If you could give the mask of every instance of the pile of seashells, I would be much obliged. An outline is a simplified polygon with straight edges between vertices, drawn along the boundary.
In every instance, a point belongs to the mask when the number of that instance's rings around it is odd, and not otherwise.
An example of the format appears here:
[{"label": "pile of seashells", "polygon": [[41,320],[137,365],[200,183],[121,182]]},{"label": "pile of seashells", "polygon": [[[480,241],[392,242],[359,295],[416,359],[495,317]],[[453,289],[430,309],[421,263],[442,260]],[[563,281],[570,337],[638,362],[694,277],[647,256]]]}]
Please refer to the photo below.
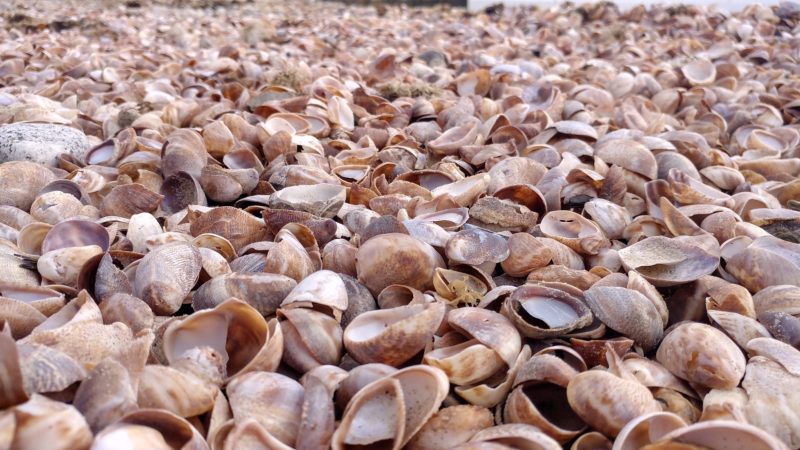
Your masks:
[{"label": "pile of seashells", "polygon": [[[349,7],[337,3],[261,2],[198,10],[135,1],[112,6],[66,0],[4,11],[0,24],[0,114],[1,156],[0,173],[0,449],[460,449],[663,449],[774,450],[800,447],[800,5],[752,6],[738,13],[692,7],[639,7],[622,12],[610,4],[470,12],[449,8]],[[12,140],[18,124],[40,129],[52,157]],[[86,152],[60,152],[52,128],[86,135]]]}]

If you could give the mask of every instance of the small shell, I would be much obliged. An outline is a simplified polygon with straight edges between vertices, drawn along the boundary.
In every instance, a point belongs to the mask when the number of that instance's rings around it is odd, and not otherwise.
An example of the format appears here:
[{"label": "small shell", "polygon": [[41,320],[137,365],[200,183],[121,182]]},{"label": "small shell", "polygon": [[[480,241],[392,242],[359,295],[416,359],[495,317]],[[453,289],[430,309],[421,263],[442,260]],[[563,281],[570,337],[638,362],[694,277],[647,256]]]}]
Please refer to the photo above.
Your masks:
[{"label": "small shell", "polygon": [[684,76],[690,84],[694,86],[711,84],[715,80],[716,74],[716,69],[713,63],[706,59],[698,58],[682,66],[681,71]]},{"label": "small shell", "polygon": [[478,431],[491,427],[495,423],[492,414],[488,409],[470,405],[457,405],[443,408],[431,417],[420,430],[409,442],[406,447],[410,450],[447,450],[466,442]]}]

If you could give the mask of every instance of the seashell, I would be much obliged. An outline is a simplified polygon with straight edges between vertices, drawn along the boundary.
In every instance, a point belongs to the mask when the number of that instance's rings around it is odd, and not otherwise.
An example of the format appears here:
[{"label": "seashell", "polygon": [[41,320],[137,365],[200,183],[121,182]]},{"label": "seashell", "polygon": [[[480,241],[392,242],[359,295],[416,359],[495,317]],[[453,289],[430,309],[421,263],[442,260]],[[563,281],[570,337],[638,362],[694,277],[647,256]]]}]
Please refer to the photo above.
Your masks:
[{"label": "seashell", "polygon": [[633,419],[644,414],[660,411],[660,406],[648,389],[637,382],[618,377],[608,372],[597,370],[589,370],[581,373],[572,378],[567,387],[567,398],[570,406],[576,414],[588,424],[608,437],[616,437],[625,425]]},{"label": "seashell", "polygon": [[583,434],[575,440],[569,450],[612,450],[612,443],[605,436],[598,432],[592,431]]},{"label": "seashell", "polygon": [[98,364],[81,384],[75,394],[74,405],[85,417],[94,431],[99,431],[123,416],[138,409],[133,383],[127,369],[118,361],[111,359],[107,359]]},{"label": "seashell", "polygon": [[128,326],[132,332],[137,333],[142,330],[152,329],[154,325],[154,313],[145,302],[131,295],[121,292],[117,292],[106,297],[100,304],[100,310],[105,324],[111,324],[116,322],[120,322]]},{"label": "seashell", "polygon": [[756,427],[738,422],[722,420],[712,420],[695,424],[684,428],[680,428],[664,436],[656,446],[663,444],[670,445],[696,446],[718,450],[724,449],[739,450],[747,449],[760,450],[777,450],[785,447],[773,437]]},{"label": "seashell", "polygon": [[656,287],[670,286],[688,282],[713,272],[719,263],[719,246],[715,239],[709,236],[681,236],[673,238],[669,238],[662,236],[653,236],[638,242],[619,251],[619,256],[626,270],[635,270]]},{"label": "seashell", "polygon": [[744,355],[724,333],[708,325],[697,323],[683,323],[673,328],[664,338],[657,352],[657,360],[675,375],[692,383],[710,388],[725,389],[730,389],[737,386],[744,374],[745,364]]},{"label": "seashell", "polygon": [[584,204],[584,212],[588,214],[595,223],[609,239],[620,239],[623,235],[625,229],[631,222],[631,217],[629,212],[623,207],[604,199],[596,198]]},{"label": "seashell", "polygon": [[88,245],[86,246],[61,248],[46,253],[39,258],[37,262],[37,269],[42,276],[56,283],[77,287],[81,274],[89,270],[92,264],[99,262],[99,258],[103,253],[103,249],[96,245]]},{"label": "seashell", "polygon": [[[416,365],[395,372],[373,382],[361,389],[348,404],[340,424],[332,436],[332,449],[337,450],[352,445],[368,445],[375,442],[388,441],[393,449],[401,449],[418,432],[439,408],[447,393],[448,388],[447,377],[438,369],[426,366]],[[376,415],[374,411],[384,411],[386,416]],[[363,427],[358,427],[362,423],[368,424]]]},{"label": "seashell", "polygon": [[571,347],[577,352],[589,367],[602,366],[607,366],[607,357],[606,353],[609,347],[620,357],[624,356],[633,346],[634,341],[628,338],[621,337],[619,338],[588,340],[577,338],[570,338]]},{"label": "seashell", "polygon": [[266,316],[273,315],[289,293],[298,284],[292,279],[282,275],[266,273],[240,273],[235,272],[213,278],[202,285],[192,296],[193,309],[197,310],[215,307],[231,297],[244,299],[260,313]]},{"label": "seashell", "polygon": [[109,247],[109,235],[105,228],[94,222],[83,220],[68,220],[54,225],[47,233],[41,245],[41,252],[44,253],[65,248],[93,245],[99,246],[103,251],[107,251]]},{"label": "seashell", "polygon": [[198,205],[205,206],[207,202],[205,194],[199,182],[195,177],[184,171],[178,171],[164,179],[159,192],[163,197],[160,205],[163,211],[170,213],[176,213],[183,210],[191,205]]},{"label": "seashell", "polygon": [[0,367],[0,386],[2,386],[2,395],[0,395],[0,405],[4,409],[10,408],[14,406],[28,401],[28,395],[24,388],[23,373],[20,364],[18,350],[12,337],[4,333],[0,333],[0,348],[2,348],[2,364]]},{"label": "seashell", "polygon": [[576,329],[582,328],[590,324],[592,320],[592,313],[582,300],[562,290],[538,284],[526,284],[516,289],[504,302],[500,312],[510,320],[523,336],[534,338],[545,338],[562,336]]},{"label": "seashell", "polygon": [[570,379],[579,372],[557,357],[552,355],[539,353],[529,360],[516,377],[514,389],[508,397],[504,409],[504,423],[526,423],[537,426],[541,431],[559,442],[567,442],[584,430],[586,425],[567,405],[566,387]]},{"label": "seashell", "polygon": [[252,372],[236,378],[228,386],[227,391],[234,419],[238,422],[253,418],[267,432],[288,446],[294,446],[299,428],[304,391],[303,387],[295,381],[283,375],[267,372]]},{"label": "seashell", "polygon": [[452,236],[446,245],[445,251],[449,259],[456,263],[477,266],[486,263],[496,263],[501,262],[509,257],[510,253],[507,241],[501,237],[480,229],[475,228],[461,231]]},{"label": "seashell", "polygon": [[12,443],[15,448],[34,448],[42,442],[50,442],[49,446],[54,449],[87,449],[92,443],[92,433],[83,417],[73,406],[52,400],[40,395],[33,395],[28,401],[14,408],[13,413],[16,423],[13,433]]},{"label": "seashell", "polygon": [[[511,368],[521,349],[521,340],[517,331],[506,318],[495,312],[478,308],[467,307],[451,310],[447,316],[447,323],[465,338],[463,342],[448,346],[435,348],[423,357],[424,363],[443,370],[447,375],[451,383],[460,386],[476,384],[485,380],[500,370]],[[491,333],[484,330],[487,326],[491,329]]]},{"label": "seashell", "polygon": [[154,212],[158,207],[164,197],[160,194],[154,192],[148,189],[144,185],[137,183],[133,183],[115,186],[103,199],[101,210],[104,215],[109,216],[117,216],[128,218],[135,214],[150,212]]},{"label": "seashell", "polygon": [[52,225],[67,219],[75,217],[82,214],[85,210],[84,206],[81,201],[70,194],[58,191],[53,191],[38,195],[31,205],[30,212],[31,216],[35,219]]},{"label": "seashell", "polygon": [[162,153],[161,169],[165,179],[179,172],[184,172],[199,180],[202,169],[206,164],[207,160],[206,153],[206,147],[202,137],[198,132],[190,129],[178,129],[168,136],[163,148]]},{"label": "seashell", "polygon": [[358,248],[345,239],[334,239],[329,242],[323,247],[322,254],[322,265],[323,269],[332,271],[337,273],[344,274],[354,277],[357,276],[356,263],[356,257]]},{"label": "seashell", "polygon": [[[304,308],[283,308],[278,310],[278,316],[283,319],[280,323],[284,338],[284,362],[300,372],[305,373],[322,365],[334,365],[338,364],[342,354],[342,330],[337,320],[322,312]],[[334,274],[333,277],[341,282]]]},{"label": "seashell", "polygon": [[653,303],[641,293],[632,289],[616,287],[595,286],[584,292],[584,297],[588,306],[597,318],[610,328],[632,339],[646,351],[652,349],[662,339],[664,322]]},{"label": "seashell", "polygon": [[401,284],[423,290],[433,287],[432,282],[434,274],[436,268],[444,267],[444,262],[439,254],[429,245],[407,235],[395,233],[390,233],[377,236],[364,243],[359,249],[356,255],[356,267],[359,281],[363,283],[375,295],[391,284]]},{"label": "seashell", "polygon": [[643,448],[654,442],[657,442],[672,431],[688,426],[681,418],[674,414],[666,412],[655,412],[638,417],[631,421],[623,427],[614,443],[613,450],[630,450]]},{"label": "seashell", "polygon": [[[168,362],[173,365],[184,357],[190,357],[198,349],[209,347],[216,353],[224,365],[222,378],[229,379],[242,374],[259,371],[274,371],[280,362],[283,346],[283,334],[280,327],[274,319],[268,323],[254,308],[237,299],[229,299],[213,309],[200,311],[182,320],[170,323],[163,336],[163,344],[164,354]],[[216,333],[208,332],[215,329]]]},{"label": "seashell", "polygon": [[443,408],[434,414],[408,443],[407,448],[415,450],[447,450],[466,442],[477,432],[490,427],[495,423],[490,411],[486,408],[469,405],[457,405]]},{"label": "seashell", "polygon": [[542,233],[546,236],[566,245],[576,252],[588,254],[597,254],[601,248],[609,247],[610,243],[598,225],[591,221],[575,213],[568,211],[551,211],[543,217],[540,226]]},{"label": "seashell", "polygon": [[508,275],[516,277],[521,277],[525,276],[534,270],[544,267],[550,263],[553,255],[553,251],[540,242],[537,238],[527,233],[514,233],[508,240],[508,245],[510,252],[508,257],[501,262],[501,266]]},{"label": "seashell", "polygon": [[284,188],[270,196],[269,206],[273,208],[284,209],[292,209],[311,213],[319,217],[331,218],[335,216],[345,201],[345,186],[325,184],[317,184],[312,186],[292,186]]},{"label": "seashell", "polygon": [[350,355],[362,364],[371,363],[381,363],[396,367],[407,361],[425,348],[444,319],[446,306],[442,303],[433,303],[408,305],[385,310],[368,311],[354,318],[344,330],[344,345]]},{"label": "seashell", "polygon": [[[318,265],[311,258],[309,253],[298,239],[288,228],[288,226],[278,233],[275,238],[276,245],[270,249],[265,261],[264,271],[288,276],[296,281],[300,281],[308,276],[320,267],[321,261],[317,260]],[[310,230],[306,229],[312,237]],[[318,255],[318,251],[314,252]]]},{"label": "seashell", "polygon": [[39,191],[45,186],[56,179],[55,175],[49,170],[45,166],[27,161],[11,161],[0,164],[0,193],[0,205],[5,205],[12,206],[24,211],[29,211]]},{"label": "seashell", "polygon": [[149,448],[160,450],[170,448],[188,449],[193,448],[204,449],[208,448],[201,434],[186,420],[167,411],[155,409],[140,409],[124,416],[115,423],[105,429],[97,435],[92,445],[92,449],[103,450],[110,448],[118,448],[121,444],[126,448],[142,449]]},{"label": "seashell", "polygon": [[698,58],[681,67],[681,71],[685,78],[692,86],[707,85],[711,84],[715,80],[716,74],[716,69],[713,63],[706,59]]},{"label": "seashell", "polygon": [[237,251],[243,247],[252,243],[266,240],[266,230],[263,221],[237,208],[223,206],[212,209],[200,215],[191,224],[191,235],[195,237],[207,233],[216,234],[228,240]]},{"label": "seashell", "polygon": [[[525,448],[547,450],[556,450],[562,448],[558,442],[541,432],[534,426],[526,424],[502,424],[482,430],[477,433],[470,439],[469,443],[486,443],[503,445],[499,448]],[[460,446],[459,449],[472,448],[478,448],[482,450],[501,450],[496,447],[487,447],[483,446],[477,447],[468,447]]]},{"label": "seashell", "polygon": [[755,238],[747,247],[729,257],[725,258],[726,263],[725,268],[740,283],[752,292],[757,292],[770,286],[785,284],[795,284],[798,276],[795,272],[797,255],[800,255],[800,244],[795,244],[770,236]]},{"label": "seashell", "polygon": [[448,194],[460,207],[469,207],[482,195],[486,193],[491,177],[487,174],[481,174],[468,177],[448,184],[442,185],[431,190],[431,194],[434,199]]},{"label": "seashell", "polygon": [[177,311],[199,278],[202,261],[200,254],[194,246],[183,242],[173,242],[156,247],[143,258],[137,268],[134,289],[135,295],[147,303],[156,314],[168,315]]},{"label": "seashell", "polygon": [[255,188],[258,182],[258,172],[254,169],[250,168],[242,169],[227,169],[214,165],[207,165],[202,170],[198,181],[208,199],[218,203],[229,203],[234,201],[243,195],[247,194]]}]

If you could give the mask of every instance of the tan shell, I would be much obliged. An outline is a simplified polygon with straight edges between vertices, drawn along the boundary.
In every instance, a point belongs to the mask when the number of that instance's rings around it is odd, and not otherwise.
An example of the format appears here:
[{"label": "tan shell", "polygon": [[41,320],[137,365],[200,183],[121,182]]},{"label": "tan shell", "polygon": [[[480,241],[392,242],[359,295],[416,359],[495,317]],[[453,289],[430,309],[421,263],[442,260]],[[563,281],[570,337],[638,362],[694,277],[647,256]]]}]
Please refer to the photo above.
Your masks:
[{"label": "tan shell", "polygon": [[238,422],[253,418],[269,433],[288,446],[294,446],[299,428],[304,391],[303,387],[291,378],[276,373],[266,372],[252,372],[238,377],[230,382],[227,388],[227,392],[234,419]]},{"label": "tan shell", "polygon": [[461,334],[463,341],[449,346],[437,347],[425,354],[423,360],[426,364],[442,369],[448,376],[450,383],[460,386],[476,384],[485,380],[500,370],[510,370],[521,349],[521,339],[518,332],[506,318],[495,312],[479,308],[465,307],[452,310],[447,314],[447,323]]},{"label": "tan shell", "polygon": [[545,266],[550,263],[553,255],[553,251],[540,242],[537,238],[527,233],[515,233],[508,239],[508,245],[510,252],[508,257],[500,263],[503,269],[508,275],[515,277],[523,277],[534,270]]},{"label": "tan shell", "polygon": [[159,246],[147,254],[140,262],[136,271],[134,286],[134,294],[147,303],[156,314],[169,315],[177,311],[198,280],[202,266],[202,259],[197,249],[190,244],[183,242],[173,242]]},{"label": "tan shell", "polygon": [[651,283],[658,287],[669,286],[689,282],[713,272],[718,267],[720,251],[718,243],[712,236],[682,236],[671,238],[660,236],[649,237],[619,251],[619,256],[626,270],[635,270]]},{"label": "tan shell", "polygon": [[[557,450],[562,448],[558,442],[543,433],[534,426],[526,424],[501,424],[478,432],[470,439],[470,443],[483,443],[500,444],[506,446],[502,448],[522,448],[536,450]],[[462,445],[461,449],[468,448],[474,448],[483,449],[487,447],[463,447]],[[495,450],[496,446],[487,448]]]},{"label": "tan shell", "polygon": [[607,326],[632,339],[646,351],[655,347],[661,339],[664,325],[661,316],[652,301],[639,292],[631,289],[616,287],[594,286],[584,293],[585,299],[587,304],[597,318]]},{"label": "tan shell", "polygon": [[[592,312],[581,299],[563,290],[538,284],[526,284],[516,289],[504,302],[501,308],[501,313],[509,318],[522,335],[533,338],[540,338],[562,336],[572,331],[589,325],[592,321]],[[528,315],[534,320],[529,322]]]},{"label": "tan shell", "polygon": [[610,246],[608,239],[597,224],[573,212],[564,210],[550,212],[542,218],[540,225],[543,234],[566,245],[576,252],[583,254],[597,254],[599,250]]},{"label": "tan shell", "polygon": [[659,440],[669,433],[677,429],[687,426],[687,424],[679,417],[671,413],[665,412],[657,412],[643,415],[627,423],[620,432],[614,443],[613,450],[637,450]]},{"label": "tan shell", "polygon": [[567,388],[567,398],[572,409],[588,424],[609,437],[615,437],[629,421],[640,415],[660,411],[660,406],[648,389],[637,382],[621,378],[607,372],[599,370],[590,370],[579,374],[572,378]]},{"label": "tan shell", "polygon": [[491,412],[485,408],[468,405],[459,405],[443,408],[431,417],[414,437],[407,444],[407,449],[420,450],[446,450],[466,442],[478,431],[491,427],[494,422]]},{"label": "tan shell", "polygon": [[191,234],[196,237],[205,233],[211,233],[227,238],[237,251],[241,248],[252,243],[265,240],[266,232],[264,222],[238,208],[224,206],[215,208],[197,217],[191,224]]},{"label": "tan shell", "polygon": [[446,307],[442,302],[402,306],[385,310],[378,310],[366,312],[353,319],[344,331],[344,345],[350,355],[360,363],[381,363],[397,367],[410,359],[425,348],[432,340],[434,334],[444,319]]},{"label": "tan shell", "polygon": [[692,383],[711,388],[730,389],[736,386],[744,375],[745,359],[740,349],[722,332],[708,325],[697,323],[682,323],[674,328],[666,335],[657,352],[657,360],[675,375]]},{"label": "tan shell", "polygon": [[283,319],[280,323],[284,338],[284,349],[283,358],[286,364],[302,373],[305,373],[321,365],[337,365],[342,355],[342,337],[343,333],[338,321],[326,313],[304,308],[283,308],[278,311],[278,316]]},{"label": "tan shell", "polygon": [[[660,441],[668,445],[689,445],[716,450],[784,450],[786,446],[764,431],[754,426],[738,422],[721,420],[712,420],[694,424],[684,428],[680,428],[668,434]],[[659,444],[655,444],[653,448],[658,449]]]},{"label": "tan shell", "polygon": [[375,381],[366,386],[357,393],[348,404],[340,424],[333,435],[332,446],[334,450],[343,449],[350,445],[367,445],[381,441],[389,441],[392,449],[400,449],[420,430],[434,413],[438,410],[448,391],[447,377],[441,370],[427,366],[417,365],[400,370]]},{"label": "tan shell", "polygon": [[[277,369],[283,350],[283,334],[280,327],[274,319],[268,323],[261,314],[248,304],[236,299],[230,299],[210,310],[199,311],[182,320],[172,322],[166,330],[163,337],[163,348],[167,361],[173,364],[186,355],[190,356],[195,349],[210,347],[222,358],[224,369],[223,378],[231,378],[239,374],[263,370],[269,371]],[[209,333],[213,329],[217,333]]]},{"label": "tan shell", "polygon": [[356,267],[359,281],[369,288],[372,293],[376,295],[387,286],[394,284],[402,284],[422,290],[431,288],[435,269],[444,266],[444,261],[434,248],[427,244],[407,235],[396,233],[389,233],[374,237],[361,246],[356,256]]},{"label": "tan shell", "polygon": [[193,309],[197,310],[215,307],[231,297],[244,300],[261,314],[265,316],[273,315],[297,283],[287,276],[269,273],[242,273],[234,272],[213,278],[202,285],[192,296]]},{"label": "tan shell", "polygon": [[37,448],[41,442],[48,442],[49,447],[55,449],[88,449],[92,441],[92,433],[83,417],[73,406],[58,402],[39,395],[33,395],[31,399],[13,409],[16,425],[13,434],[12,446],[16,448]]},{"label": "tan shell", "polygon": [[711,84],[714,80],[716,76],[716,69],[713,63],[706,59],[698,58],[681,67],[681,72],[690,84],[694,86]]}]

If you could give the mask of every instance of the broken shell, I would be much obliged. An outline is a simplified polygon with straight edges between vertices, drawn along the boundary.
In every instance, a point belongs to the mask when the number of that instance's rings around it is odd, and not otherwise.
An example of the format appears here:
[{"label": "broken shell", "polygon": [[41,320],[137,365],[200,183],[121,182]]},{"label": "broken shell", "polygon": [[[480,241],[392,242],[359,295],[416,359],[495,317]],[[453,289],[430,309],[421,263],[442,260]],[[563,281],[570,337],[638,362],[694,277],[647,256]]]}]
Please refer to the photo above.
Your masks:
[{"label": "broken shell", "polygon": [[649,237],[619,251],[619,256],[624,267],[628,270],[635,270],[656,287],[670,286],[691,281],[713,272],[718,267],[720,251],[717,240],[708,235],[703,236],[682,236],[671,238],[660,236]]},{"label": "broken shell", "polygon": [[495,312],[479,308],[468,307],[451,310],[447,316],[447,323],[462,336],[462,341],[453,345],[437,347],[424,355],[423,360],[426,364],[442,369],[447,375],[451,383],[460,386],[476,384],[488,378],[500,370],[510,370],[521,349],[521,340],[518,332],[506,318]]},{"label": "broken shell", "polygon": [[516,289],[504,302],[501,308],[502,314],[509,318],[523,336],[534,338],[541,338],[562,336],[576,329],[582,328],[590,324],[592,320],[591,310],[584,304],[582,300],[562,290],[535,284],[526,284]]},{"label": "broken shell", "polygon": [[610,243],[598,225],[591,221],[573,212],[563,210],[561,211],[551,211],[543,217],[540,226],[541,230],[544,235],[564,244],[579,253],[594,255],[598,253],[601,248],[609,247]]},{"label": "broken shell", "polygon": [[445,315],[445,306],[442,302],[408,305],[385,310],[368,311],[354,318],[344,331],[344,345],[352,357],[363,364],[368,363],[381,363],[396,367],[407,361],[425,348],[428,343],[432,341],[433,335],[439,327]]},{"label": "broken shell", "polygon": [[[361,389],[348,404],[340,424],[332,437],[332,449],[339,450],[354,445],[367,445],[382,441],[390,444],[392,449],[400,449],[417,433],[437,410],[447,394],[448,386],[447,377],[441,370],[427,366],[417,365],[408,367],[375,381]],[[384,414],[374,414],[381,410]]]},{"label": "broken shell", "polygon": [[163,349],[168,362],[174,363],[197,348],[209,346],[222,358],[225,372],[220,375],[228,378],[254,371],[271,371],[276,369],[280,361],[283,348],[283,335],[280,328],[274,319],[268,323],[254,308],[237,299],[229,299],[213,309],[200,311],[180,321],[172,322],[166,330],[163,337]]}]

